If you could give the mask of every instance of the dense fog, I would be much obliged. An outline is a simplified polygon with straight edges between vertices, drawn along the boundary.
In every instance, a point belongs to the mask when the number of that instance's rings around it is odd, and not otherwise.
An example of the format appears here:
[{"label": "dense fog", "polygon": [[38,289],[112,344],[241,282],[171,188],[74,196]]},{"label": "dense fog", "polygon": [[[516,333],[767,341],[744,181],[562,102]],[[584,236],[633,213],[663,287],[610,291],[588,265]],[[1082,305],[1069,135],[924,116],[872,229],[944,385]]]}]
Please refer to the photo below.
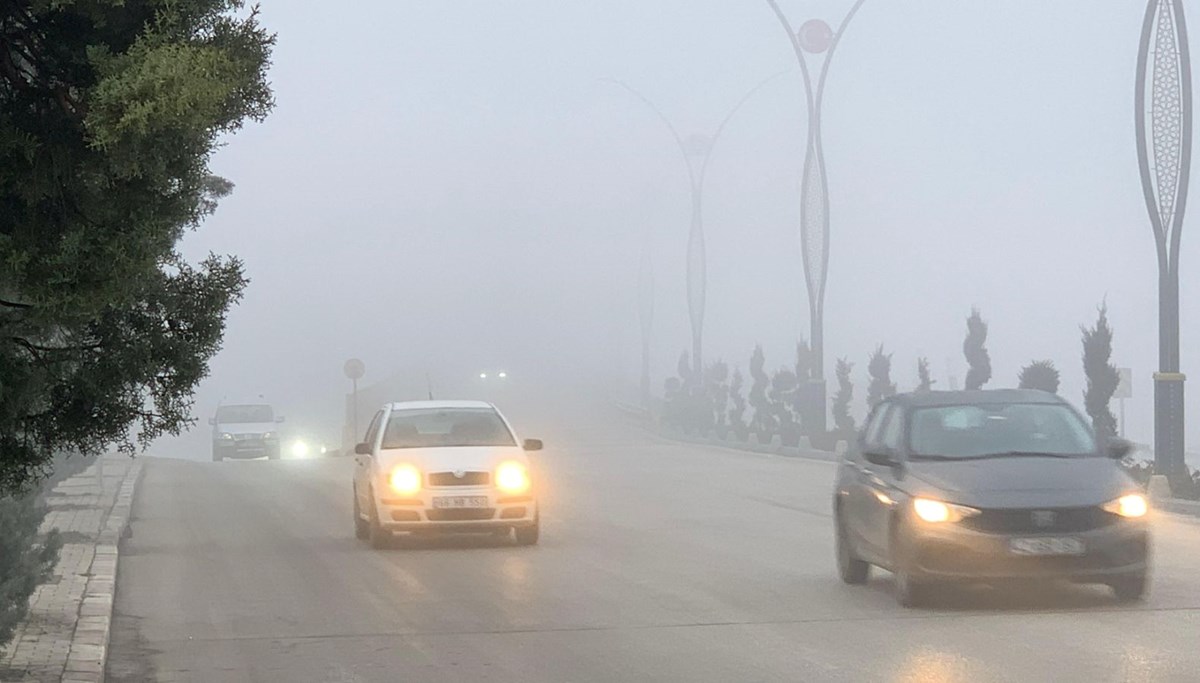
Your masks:
[{"label": "dense fog", "polygon": [[[703,197],[708,276],[704,357],[744,368],[756,343],[764,345],[768,369],[790,363],[796,339],[809,336],[808,304],[799,250],[799,187],[806,137],[805,96],[792,48],[766,4],[704,0],[420,3],[263,0],[262,20],[280,35],[271,73],[279,107],[266,123],[245,128],[213,161],[214,171],[236,183],[236,191],[182,247],[191,259],[213,252],[239,255],[252,281],[244,301],[230,314],[224,347],[196,399],[197,428],[189,438],[159,442],[160,453],[206,458],[205,423],[219,401],[265,394],[294,425],[309,424],[336,437],[349,387],[341,363],[356,356],[368,366],[364,384],[399,375],[414,399],[428,392],[472,394],[479,372],[500,372],[609,395],[635,396],[640,367],[637,281],[645,243],[654,273],[653,382],[657,391],[691,341],[686,300],[685,253],[691,213],[687,169],[667,128],[650,108],[608,78],[624,82],[652,100],[684,137],[710,134],[750,88],[783,71],[746,101],[714,144]],[[864,412],[867,358],[878,343],[894,354],[892,375],[902,390],[916,384],[916,357],[928,356],[940,388],[963,382],[965,317],[977,306],[989,324],[994,387],[1015,385],[1020,366],[1049,358],[1062,370],[1062,394],[1078,405],[1084,385],[1079,325],[1093,323],[1104,300],[1115,332],[1113,362],[1135,370],[1127,436],[1143,444],[1152,441],[1152,375],[1157,358],[1157,264],[1136,165],[1133,94],[1141,5],[1078,0],[959,3],[910,0],[867,4],[841,41],[830,69],[823,122],[831,204],[831,237],[826,319],[826,375],[840,356],[855,362],[856,412]],[[1183,369],[1199,362],[1195,311],[1200,235],[1187,235],[1182,252]],[[783,2],[797,24],[812,15],[837,24],[847,2]],[[1190,424],[1200,424],[1200,401],[1190,401]]]}]

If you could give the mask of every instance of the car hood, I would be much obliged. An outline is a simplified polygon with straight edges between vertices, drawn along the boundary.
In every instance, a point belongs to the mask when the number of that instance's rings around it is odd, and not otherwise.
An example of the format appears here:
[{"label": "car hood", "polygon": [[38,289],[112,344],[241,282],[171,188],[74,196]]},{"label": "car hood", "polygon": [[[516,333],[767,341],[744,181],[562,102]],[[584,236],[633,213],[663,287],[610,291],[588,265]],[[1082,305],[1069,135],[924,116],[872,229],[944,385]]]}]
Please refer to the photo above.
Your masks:
[{"label": "car hood", "polygon": [[390,449],[380,451],[378,462],[385,470],[401,463],[412,463],[424,472],[483,471],[493,472],[502,462],[513,460],[528,464],[528,458],[524,450],[519,447],[439,447],[433,448]]},{"label": "car hood", "polygon": [[220,423],[216,426],[218,433],[243,434],[247,434],[260,435],[269,432],[277,431],[278,425],[273,422],[267,422],[265,423]]},{"label": "car hood", "polygon": [[981,507],[1064,507],[1094,505],[1113,500],[1136,486],[1114,460],[1099,457],[1060,458],[1026,457],[1022,458],[1000,458],[951,462],[913,462],[908,465],[907,478],[911,478],[910,491],[915,495],[941,496],[951,502]]}]

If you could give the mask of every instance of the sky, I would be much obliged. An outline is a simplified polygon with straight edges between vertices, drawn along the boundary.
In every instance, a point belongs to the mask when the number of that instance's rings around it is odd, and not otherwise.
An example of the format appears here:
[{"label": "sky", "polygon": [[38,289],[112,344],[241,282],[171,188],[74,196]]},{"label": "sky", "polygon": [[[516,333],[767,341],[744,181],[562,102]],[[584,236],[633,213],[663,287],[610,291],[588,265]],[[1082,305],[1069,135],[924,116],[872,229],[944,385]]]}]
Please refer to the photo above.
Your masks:
[{"label": "sky", "polygon": [[[714,145],[703,195],[708,281],[704,356],[744,368],[756,343],[764,346],[768,368],[790,364],[795,341],[809,334],[808,305],[799,250],[799,190],[807,125],[802,81],[791,45],[765,0],[606,0],[602,3],[496,0],[441,3],[364,0],[347,5],[313,0],[262,0],[262,22],[279,35],[271,76],[278,104],[270,118],[227,139],[210,164],[237,189],[180,247],[193,260],[212,252],[241,256],[252,281],[244,300],[229,316],[225,342],[195,400],[202,423],[219,401],[266,394],[294,424],[339,425],[348,385],[341,363],[356,356],[368,366],[364,384],[397,375],[418,394],[431,385],[463,387],[481,370],[612,378],[624,392],[636,386],[640,364],[637,281],[645,246],[653,265],[655,313],[651,348],[656,388],[690,344],[684,259],[691,213],[687,169],[668,130],[651,109],[610,80],[621,80],[650,99],[683,135],[710,134],[751,87],[782,72],[744,102]],[[843,36],[830,67],[822,119],[831,203],[831,237],[825,325],[827,375],[839,356],[855,362],[856,412],[865,411],[867,359],[879,343],[893,355],[893,377],[903,390],[916,384],[916,358],[929,357],[940,388],[966,376],[961,347],[968,313],[978,306],[988,324],[995,386],[1013,386],[1022,364],[1052,359],[1062,371],[1062,395],[1081,406],[1084,386],[1079,331],[1106,301],[1115,336],[1113,361],[1135,373],[1127,434],[1137,441],[1152,441],[1152,379],[1157,357],[1157,261],[1138,176],[1132,103],[1141,3],[1024,0],[984,1],[868,0]],[[1200,322],[1192,313],[1200,285],[1200,242],[1188,219],[1182,244],[1183,370],[1200,365]],[[846,0],[779,0],[794,25],[818,17],[836,26],[852,4]],[[1200,398],[1188,407],[1191,444],[1200,439]]]}]

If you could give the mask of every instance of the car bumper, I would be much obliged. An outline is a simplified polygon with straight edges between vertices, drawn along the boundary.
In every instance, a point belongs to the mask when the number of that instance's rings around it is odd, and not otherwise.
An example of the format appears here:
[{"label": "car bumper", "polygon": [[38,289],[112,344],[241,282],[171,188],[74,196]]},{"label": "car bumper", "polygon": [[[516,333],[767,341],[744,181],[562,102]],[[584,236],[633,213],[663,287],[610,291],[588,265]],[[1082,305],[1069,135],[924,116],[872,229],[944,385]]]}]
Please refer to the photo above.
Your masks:
[{"label": "car bumper", "polygon": [[[1044,534],[1000,534],[979,532],[952,525],[941,526],[919,525],[912,540],[908,570],[914,577],[929,580],[982,580],[1063,579],[1081,582],[1104,582],[1109,578],[1146,572],[1149,566],[1150,536],[1147,522],[1122,520],[1108,526],[1083,532]],[[1078,555],[1036,556],[1016,554],[1009,544],[1015,538],[1070,537],[1083,543],[1083,553]]]},{"label": "car bumper", "polygon": [[268,457],[279,457],[280,449],[277,444],[249,443],[234,443],[227,444],[214,444],[214,452],[223,458],[230,459],[252,459]]},{"label": "car bumper", "polygon": [[[380,525],[389,531],[412,532],[484,532],[499,529],[531,526],[537,523],[537,501],[534,495],[509,496],[489,489],[470,488],[456,489],[450,490],[427,490],[417,497],[407,499],[395,498],[382,498],[377,501]],[[445,497],[476,497],[488,499],[485,507],[444,508],[435,507],[434,499]]]}]

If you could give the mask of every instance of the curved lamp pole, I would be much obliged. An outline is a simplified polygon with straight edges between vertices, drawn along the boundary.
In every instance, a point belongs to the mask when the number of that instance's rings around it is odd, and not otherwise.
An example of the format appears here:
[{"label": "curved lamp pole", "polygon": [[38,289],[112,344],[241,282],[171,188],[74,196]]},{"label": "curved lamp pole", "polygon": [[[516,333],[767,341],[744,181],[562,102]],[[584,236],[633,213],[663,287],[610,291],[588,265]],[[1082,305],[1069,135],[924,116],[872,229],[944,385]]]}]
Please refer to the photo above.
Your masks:
[{"label": "curved lamp pole", "polygon": [[1180,240],[1189,184],[1192,138],[1192,84],[1188,38],[1182,0],[1148,0],[1138,53],[1135,99],[1137,146],[1142,188],[1156,242],[1159,271],[1159,370],[1155,375],[1155,472],[1174,478],[1188,476],[1185,463],[1184,394],[1185,376],[1180,372],[1179,259]]},{"label": "curved lamp pole", "polygon": [[[810,309],[810,331],[816,375],[813,379],[813,395],[807,416],[823,432],[826,424],[823,310],[829,255],[829,198],[821,129],[822,103],[828,69],[841,38],[865,0],[856,0],[835,33],[823,20],[811,20],[795,30],[775,0],[767,0],[787,35],[801,69],[805,89],[808,114],[808,129],[805,161],[801,185],[801,249]],[[804,53],[826,54],[815,84]]]},{"label": "curved lamp pole", "polygon": [[[688,307],[692,333],[692,358],[695,378],[702,377],[702,341],[706,302],[706,253],[702,217],[702,197],[707,170],[715,144],[730,121],[750,97],[770,82],[787,73],[783,71],[766,78],[745,93],[720,123],[711,136],[695,135],[684,139],[666,115],[650,100],[628,84],[615,79],[603,79],[626,90],[652,110],[672,135],[683,158],[688,174],[692,209],[687,254],[687,287]],[[645,391],[649,384],[649,333],[652,326],[653,310],[652,302],[648,307],[642,299],[643,358],[643,386]],[[651,293],[653,289],[653,276],[642,273],[643,282],[648,280]],[[650,263],[648,254],[643,254],[643,268],[648,268]],[[648,238],[643,249],[650,248]],[[698,169],[694,157],[699,159]]]}]

